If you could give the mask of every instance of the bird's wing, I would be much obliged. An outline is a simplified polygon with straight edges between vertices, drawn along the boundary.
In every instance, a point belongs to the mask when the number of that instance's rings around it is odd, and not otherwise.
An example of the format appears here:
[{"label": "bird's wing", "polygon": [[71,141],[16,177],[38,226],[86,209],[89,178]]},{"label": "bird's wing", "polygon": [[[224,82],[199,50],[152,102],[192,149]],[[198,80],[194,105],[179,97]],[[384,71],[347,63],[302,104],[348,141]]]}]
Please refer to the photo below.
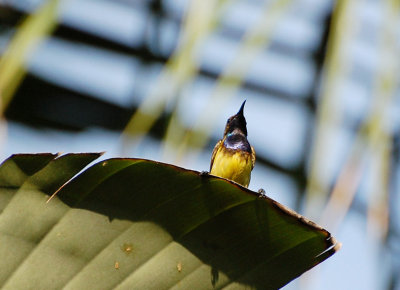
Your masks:
[{"label": "bird's wing", "polygon": [[252,150],[251,154],[252,164],[252,169],[254,168],[256,160],[256,154],[253,146],[251,146],[251,152]]},{"label": "bird's wing", "polygon": [[215,146],[213,150],[211,159],[210,168],[210,173],[212,168],[214,161],[215,157],[218,151],[218,150],[222,144],[223,140],[219,140]]}]

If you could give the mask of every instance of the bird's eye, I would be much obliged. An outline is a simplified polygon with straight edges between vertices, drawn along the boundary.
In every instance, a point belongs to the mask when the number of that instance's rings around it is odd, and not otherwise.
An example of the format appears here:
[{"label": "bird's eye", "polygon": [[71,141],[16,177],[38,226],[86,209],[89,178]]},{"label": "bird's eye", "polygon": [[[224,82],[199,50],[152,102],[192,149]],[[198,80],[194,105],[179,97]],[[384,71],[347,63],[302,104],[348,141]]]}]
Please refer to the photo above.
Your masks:
[{"label": "bird's eye", "polygon": [[228,119],[227,122],[228,125],[230,123],[230,119]]}]

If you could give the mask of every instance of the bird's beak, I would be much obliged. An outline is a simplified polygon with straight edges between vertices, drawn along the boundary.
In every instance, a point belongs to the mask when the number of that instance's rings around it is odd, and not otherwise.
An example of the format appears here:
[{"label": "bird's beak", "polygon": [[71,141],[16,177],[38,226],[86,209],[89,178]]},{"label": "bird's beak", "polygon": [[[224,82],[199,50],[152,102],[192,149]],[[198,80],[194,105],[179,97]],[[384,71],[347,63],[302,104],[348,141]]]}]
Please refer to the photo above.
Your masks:
[{"label": "bird's beak", "polygon": [[244,107],[246,102],[246,99],[242,104],[238,113],[236,114],[239,115],[244,116],[243,111],[244,111]]}]

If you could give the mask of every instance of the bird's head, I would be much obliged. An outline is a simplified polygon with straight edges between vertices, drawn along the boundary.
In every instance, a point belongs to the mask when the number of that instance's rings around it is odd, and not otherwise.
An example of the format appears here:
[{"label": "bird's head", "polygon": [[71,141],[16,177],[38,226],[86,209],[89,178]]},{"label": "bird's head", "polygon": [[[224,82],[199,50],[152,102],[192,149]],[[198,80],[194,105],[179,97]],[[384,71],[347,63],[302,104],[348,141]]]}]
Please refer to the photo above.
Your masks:
[{"label": "bird's head", "polygon": [[241,134],[247,137],[246,119],[245,118],[243,112],[246,101],[246,99],[242,104],[237,114],[230,117],[227,121],[224,133],[224,137],[228,134]]}]

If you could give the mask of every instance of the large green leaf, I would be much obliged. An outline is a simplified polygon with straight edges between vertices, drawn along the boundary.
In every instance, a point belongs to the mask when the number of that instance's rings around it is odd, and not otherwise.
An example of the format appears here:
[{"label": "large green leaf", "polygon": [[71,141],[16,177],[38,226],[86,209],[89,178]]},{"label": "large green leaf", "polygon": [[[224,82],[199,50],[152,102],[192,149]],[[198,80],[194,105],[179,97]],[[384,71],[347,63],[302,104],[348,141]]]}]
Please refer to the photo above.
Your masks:
[{"label": "large green leaf", "polygon": [[[97,163],[70,180],[99,154],[71,154],[59,157],[48,154],[36,155],[13,155],[0,168],[0,286],[6,289],[97,289],[221,289],[249,288],[270,289],[279,288],[338,251],[338,244],[328,232],[269,198],[257,194],[230,181],[169,165],[147,160],[135,159],[111,159]],[[58,190],[57,195],[47,203],[48,197]]]}]

